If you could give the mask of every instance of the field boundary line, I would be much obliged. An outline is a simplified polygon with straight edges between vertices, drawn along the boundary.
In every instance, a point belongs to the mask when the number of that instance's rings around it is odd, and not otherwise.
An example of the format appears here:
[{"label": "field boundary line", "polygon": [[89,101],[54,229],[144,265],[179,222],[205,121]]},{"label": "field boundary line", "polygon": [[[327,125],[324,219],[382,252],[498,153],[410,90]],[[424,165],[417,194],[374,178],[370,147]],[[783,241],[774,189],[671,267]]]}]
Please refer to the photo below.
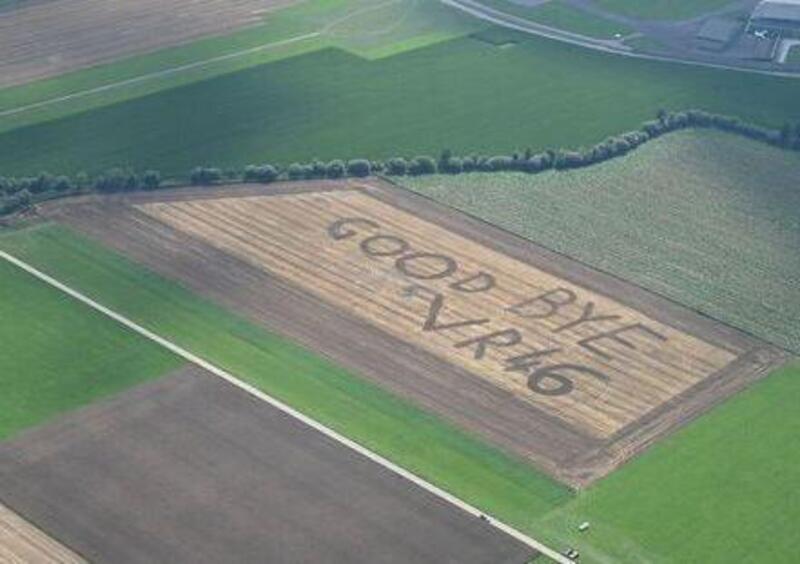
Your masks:
[{"label": "field boundary line", "polygon": [[269,404],[337,442],[409,481],[454,506],[478,518],[485,518],[488,524],[532,548],[560,564],[574,564],[574,561],[564,556],[555,550],[480,510],[470,504],[451,494],[321,423],[251,385],[240,380],[226,371],[151,331],[10,254],[0,249],[0,257],[15,266],[144,337],[160,345],[175,354],[213,374],[255,397]]},{"label": "field boundary line", "polygon": [[187,71],[207,65],[232,59],[314,38],[323,35],[323,31],[315,31],[278,41],[260,45],[243,50],[160,70],[112,83],[37,102],[23,106],[0,111],[0,117],[5,117],[80,98],[126,86]]}]

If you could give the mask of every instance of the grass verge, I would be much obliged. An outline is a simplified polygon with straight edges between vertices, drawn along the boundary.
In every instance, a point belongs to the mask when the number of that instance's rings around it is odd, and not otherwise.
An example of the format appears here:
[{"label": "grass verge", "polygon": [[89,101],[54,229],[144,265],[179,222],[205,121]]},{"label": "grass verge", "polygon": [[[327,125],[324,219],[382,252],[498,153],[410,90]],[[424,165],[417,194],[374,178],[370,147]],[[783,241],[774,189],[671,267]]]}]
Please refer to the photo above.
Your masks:
[{"label": "grass verge", "polygon": [[633,32],[632,28],[582,11],[566,3],[562,0],[553,0],[537,6],[527,6],[516,3],[512,0],[482,0],[481,3],[504,13],[516,16],[537,23],[574,33],[594,38],[603,39],[613,38],[617,34],[626,35]]},{"label": "grass verge", "polygon": [[42,423],[57,415],[128,388],[176,369],[182,364],[181,359],[46,285],[8,263],[0,260],[0,340],[3,352],[0,356],[0,440],[7,439],[22,430]]},{"label": "grass verge", "polygon": [[[577,546],[590,560],[599,562],[708,563],[793,561],[797,547],[796,523],[800,517],[800,493],[796,486],[800,479],[800,451],[796,438],[800,432],[800,365],[795,364],[783,368],[661,443],[580,495],[575,501],[555,511],[543,519],[542,527],[555,532],[562,542]],[[583,534],[575,532],[582,521],[591,522],[591,529]]]},{"label": "grass verge", "polygon": [[731,0],[603,0],[596,0],[596,5],[611,12],[622,14],[627,16],[649,20],[682,20],[701,16],[708,13],[725,7],[731,4]]}]

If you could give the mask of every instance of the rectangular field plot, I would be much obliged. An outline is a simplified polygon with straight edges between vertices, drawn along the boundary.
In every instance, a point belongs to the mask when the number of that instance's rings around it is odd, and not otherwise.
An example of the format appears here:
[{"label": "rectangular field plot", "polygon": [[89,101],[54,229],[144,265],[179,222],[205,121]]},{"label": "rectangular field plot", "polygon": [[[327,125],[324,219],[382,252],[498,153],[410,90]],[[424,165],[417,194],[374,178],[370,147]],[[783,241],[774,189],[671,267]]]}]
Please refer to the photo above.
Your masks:
[{"label": "rectangular field plot", "polygon": [[173,376],[144,385],[94,405],[0,445],[0,496],[25,516],[81,553],[91,562],[138,563],[234,562],[239,563],[406,563],[525,564],[536,554],[532,549],[481,520],[452,505],[215,376],[192,366]]},{"label": "rectangular field plot", "polygon": [[580,488],[605,474],[671,430],[763,375],[784,354],[754,339],[636,287],[413,194],[373,181],[363,185],[331,182],[274,186],[267,189],[246,186],[107,199],[96,198],[51,206],[47,214],[214,301],[308,347],[406,399],[535,464],[559,480]]},{"label": "rectangular field plot", "polygon": [[736,353],[705,342],[648,317],[628,307],[417,218],[361,192],[343,191],[328,193],[147,204],[138,208],[171,226],[289,280],[402,339],[458,365],[589,434],[605,438],[734,361]]}]

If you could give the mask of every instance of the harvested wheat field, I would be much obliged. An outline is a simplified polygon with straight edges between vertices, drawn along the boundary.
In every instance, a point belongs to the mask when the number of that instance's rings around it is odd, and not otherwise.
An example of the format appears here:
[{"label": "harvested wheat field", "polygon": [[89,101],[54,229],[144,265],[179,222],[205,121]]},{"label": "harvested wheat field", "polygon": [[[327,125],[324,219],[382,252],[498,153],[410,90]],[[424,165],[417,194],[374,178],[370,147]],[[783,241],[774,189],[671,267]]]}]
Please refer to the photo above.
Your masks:
[{"label": "harvested wheat field", "polygon": [[376,182],[288,185],[265,189],[244,187],[201,193],[184,192],[110,200],[96,198],[52,207],[48,213],[212,299],[300,342],[458,424],[530,460],[563,481],[580,487],[603,475],[659,437],[765,373],[785,355],[763,343],[642,290],[412,194]]},{"label": "harvested wheat field", "polygon": [[123,56],[150,51],[181,43],[207,35],[217,34],[260,22],[265,12],[289,4],[293,0],[171,0],[167,3],[151,0],[51,0],[25,5],[0,13],[0,52],[3,56],[0,66],[0,87],[15,85],[110,61]]},{"label": "harvested wheat field", "polygon": [[11,564],[40,563],[82,564],[85,560],[34,526],[0,502],[0,562]]}]

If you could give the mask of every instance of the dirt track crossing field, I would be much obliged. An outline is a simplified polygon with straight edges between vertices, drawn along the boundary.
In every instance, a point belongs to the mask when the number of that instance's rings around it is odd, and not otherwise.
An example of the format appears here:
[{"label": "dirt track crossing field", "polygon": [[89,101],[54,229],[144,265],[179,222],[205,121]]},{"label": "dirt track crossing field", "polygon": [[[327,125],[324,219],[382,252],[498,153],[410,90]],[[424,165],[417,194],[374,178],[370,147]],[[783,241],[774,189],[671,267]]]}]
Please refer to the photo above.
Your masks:
[{"label": "dirt track crossing field", "polygon": [[309,562],[352,563],[437,562],[523,564],[532,556],[530,548],[341,445],[243,391],[195,366],[69,415],[0,446],[0,498],[95,562]]},{"label": "dirt track crossing field", "polygon": [[0,51],[3,55],[0,65],[0,87],[18,84],[113,60],[120,57],[174,45],[207,35],[219,34],[260,21],[266,11],[290,4],[295,0],[171,0],[167,2],[151,0],[51,0],[11,10],[0,12]]},{"label": "dirt track crossing field", "polygon": [[282,196],[280,187],[267,196],[253,188],[220,190],[233,198],[141,196],[133,202],[58,206],[56,216],[195,290],[289,336],[488,439],[531,460],[569,484],[583,485],[603,475],[668,431],[764,373],[782,354],[752,339],[645,292],[402,191],[373,183],[365,188],[321,183]]},{"label": "dirt track crossing field", "polygon": [[85,562],[82,558],[50,537],[2,504],[0,502],[0,562],[8,564],[26,564],[30,563],[47,564],[51,563],[70,564],[81,564]]}]

